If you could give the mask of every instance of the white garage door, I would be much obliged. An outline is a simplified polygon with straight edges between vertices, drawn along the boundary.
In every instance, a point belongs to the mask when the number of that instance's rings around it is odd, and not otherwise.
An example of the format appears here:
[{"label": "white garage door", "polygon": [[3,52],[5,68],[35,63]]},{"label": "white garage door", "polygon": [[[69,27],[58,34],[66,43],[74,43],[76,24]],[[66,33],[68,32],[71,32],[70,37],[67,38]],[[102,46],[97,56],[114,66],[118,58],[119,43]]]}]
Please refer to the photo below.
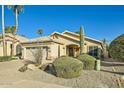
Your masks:
[{"label": "white garage door", "polygon": [[41,59],[46,60],[46,48],[44,48],[40,50],[38,48],[34,47],[29,47],[31,48],[26,48],[26,59],[31,61],[35,62],[35,58],[36,54],[40,51],[42,51],[42,55],[40,55],[44,57]]}]

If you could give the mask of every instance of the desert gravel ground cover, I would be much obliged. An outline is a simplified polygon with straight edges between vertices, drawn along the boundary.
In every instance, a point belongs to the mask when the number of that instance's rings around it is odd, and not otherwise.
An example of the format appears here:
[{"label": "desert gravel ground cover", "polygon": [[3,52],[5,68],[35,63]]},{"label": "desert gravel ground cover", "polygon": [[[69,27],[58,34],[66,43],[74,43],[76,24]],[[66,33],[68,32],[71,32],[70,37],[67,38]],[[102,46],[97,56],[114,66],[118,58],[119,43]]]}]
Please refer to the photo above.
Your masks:
[{"label": "desert gravel ground cover", "polygon": [[[33,70],[35,71],[28,70],[25,72],[19,72],[18,69],[22,66],[23,66],[24,61],[22,60],[15,60],[17,61],[5,62],[0,62],[0,87],[32,87],[36,88],[49,87],[68,87],[85,87],[83,88],[89,87],[87,88],[92,87],[103,88],[119,87],[117,82],[116,79],[116,78],[121,76],[124,75],[124,63],[113,62],[104,62],[101,71],[89,71],[87,70],[83,71],[83,73],[80,77],[71,79],[67,79],[59,78],[40,70],[41,69]],[[118,70],[115,72],[112,71],[113,66]],[[124,82],[122,79],[121,82],[122,87],[124,87]]]}]

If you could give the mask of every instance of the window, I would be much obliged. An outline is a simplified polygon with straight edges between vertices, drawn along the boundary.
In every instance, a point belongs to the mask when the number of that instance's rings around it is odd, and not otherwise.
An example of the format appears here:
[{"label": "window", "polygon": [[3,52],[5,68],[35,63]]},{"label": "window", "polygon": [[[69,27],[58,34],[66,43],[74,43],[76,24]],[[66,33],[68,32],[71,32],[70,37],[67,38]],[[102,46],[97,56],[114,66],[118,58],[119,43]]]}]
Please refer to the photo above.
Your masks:
[{"label": "window", "polygon": [[25,49],[41,49],[41,47],[28,47]]},{"label": "window", "polygon": [[93,56],[97,57],[98,50],[98,46],[89,46],[89,54]]}]

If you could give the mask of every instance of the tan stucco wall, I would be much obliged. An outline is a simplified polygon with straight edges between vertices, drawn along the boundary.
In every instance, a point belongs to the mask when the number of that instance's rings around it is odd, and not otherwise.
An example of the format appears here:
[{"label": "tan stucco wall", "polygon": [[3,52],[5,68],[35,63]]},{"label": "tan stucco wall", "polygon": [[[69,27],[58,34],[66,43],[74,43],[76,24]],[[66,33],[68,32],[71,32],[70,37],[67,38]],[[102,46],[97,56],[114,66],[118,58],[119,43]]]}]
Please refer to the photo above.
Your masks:
[{"label": "tan stucco wall", "polygon": [[80,39],[80,37],[76,35],[71,34],[67,32],[63,33],[63,34],[68,36],[72,38],[72,37],[75,38]]},{"label": "tan stucco wall", "polygon": [[55,38],[60,39],[58,40],[62,42],[66,45],[74,44],[78,45],[80,43],[77,41],[75,41],[71,39],[64,37],[65,36],[55,35],[54,37],[54,35],[50,37]]},{"label": "tan stucco wall", "polygon": [[[6,47],[7,50],[7,56],[10,56],[11,54],[11,47],[12,41],[7,41],[6,44],[7,49]],[[0,48],[0,56],[3,56],[3,45],[1,45]],[[14,49],[14,55],[16,55],[16,47],[19,43],[18,41],[16,44],[15,42]]]},{"label": "tan stucco wall", "polygon": [[66,46],[64,45],[60,45],[60,56],[62,56],[66,55]]},{"label": "tan stucco wall", "polygon": [[[85,41],[88,47],[89,46],[99,46],[97,47],[102,48],[101,44],[96,42],[91,41],[91,40],[86,39]],[[67,32],[65,32],[64,35],[67,35],[72,38],[80,39],[80,37],[76,35],[71,34]]]},{"label": "tan stucco wall", "polygon": [[52,58],[54,59],[58,57],[58,44],[52,44],[54,45],[50,45],[51,55]]},{"label": "tan stucco wall", "polygon": [[[6,38],[5,38],[7,41],[7,55],[10,56],[11,50],[10,46],[12,43],[13,39],[13,35],[11,34],[6,34]],[[15,37],[17,42],[15,44],[14,51],[14,55],[16,55],[16,47],[19,43],[20,45],[19,41],[22,42],[30,40],[26,38],[18,35],[15,36],[17,37]],[[2,53],[3,47],[4,46],[0,46],[0,56],[3,56],[3,51]]]},{"label": "tan stucco wall", "polygon": [[[57,35],[57,34],[52,35],[51,37],[55,39],[56,38],[56,39],[59,39],[60,41],[64,42],[65,45],[65,47],[66,45],[71,45],[72,44],[73,45],[74,44],[74,45],[78,45],[78,47],[80,47],[80,42],[78,37],[76,37],[78,39],[78,41],[73,40],[60,35]],[[98,48],[102,49],[102,47],[100,43],[98,43],[91,40],[85,40],[85,43],[86,45],[85,45],[85,50],[84,51],[85,53],[88,53],[89,52],[88,49],[89,49],[89,46],[98,46]],[[74,36],[75,35],[65,34],[70,36]],[[72,38],[72,37],[71,37]],[[75,37],[74,38],[75,38]],[[65,53],[66,53],[66,52]]]},{"label": "tan stucco wall", "polygon": [[10,56],[11,54],[11,46],[12,42],[8,41],[7,44],[7,56]]},{"label": "tan stucco wall", "polygon": [[3,56],[3,48],[0,44],[0,56]]},{"label": "tan stucco wall", "polygon": [[[7,48],[7,56],[10,56],[11,52],[10,54],[11,50],[11,47],[10,49],[11,42],[9,41],[6,42],[6,48],[7,46],[6,50]],[[3,56],[3,45],[4,44],[0,45],[0,56]]]},{"label": "tan stucco wall", "polygon": [[92,41],[88,41],[87,39],[86,44],[88,46],[98,46],[98,48],[102,49],[102,45],[99,43],[94,42]]},{"label": "tan stucco wall", "polygon": [[16,55],[16,46],[21,44],[18,42],[16,44],[15,42],[14,51],[14,55]]}]

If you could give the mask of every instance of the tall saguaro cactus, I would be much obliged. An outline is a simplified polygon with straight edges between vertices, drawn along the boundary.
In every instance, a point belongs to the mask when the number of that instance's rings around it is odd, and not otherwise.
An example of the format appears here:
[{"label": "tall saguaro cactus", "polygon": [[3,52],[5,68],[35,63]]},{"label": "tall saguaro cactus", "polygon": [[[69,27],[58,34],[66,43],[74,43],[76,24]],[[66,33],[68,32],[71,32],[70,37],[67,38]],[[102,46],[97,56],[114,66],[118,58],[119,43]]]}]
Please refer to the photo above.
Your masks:
[{"label": "tall saguaro cactus", "polygon": [[82,54],[86,52],[84,51],[85,49],[84,50],[85,46],[85,36],[84,29],[81,25],[80,30],[80,54]]}]

